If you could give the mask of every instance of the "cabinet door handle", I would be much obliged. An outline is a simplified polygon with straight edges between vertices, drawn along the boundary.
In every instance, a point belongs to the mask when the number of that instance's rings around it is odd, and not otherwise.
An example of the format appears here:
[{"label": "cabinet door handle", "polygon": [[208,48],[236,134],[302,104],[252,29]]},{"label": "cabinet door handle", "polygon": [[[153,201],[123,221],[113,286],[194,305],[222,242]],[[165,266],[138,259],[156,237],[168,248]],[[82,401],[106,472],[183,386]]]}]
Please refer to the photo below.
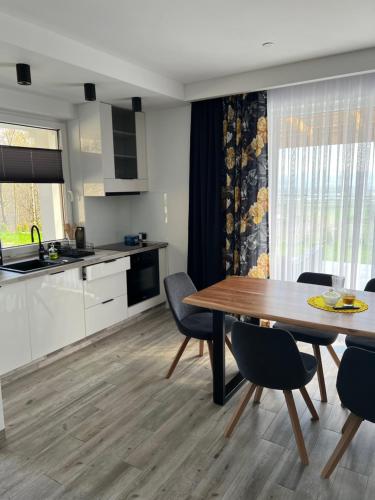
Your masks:
[{"label": "cabinet door handle", "polygon": [[59,271],[52,273],[49,274],[51,275],[55,275],[60,274],[65,272],[65,270],[61,270],[63,271]]},{"label": "cabinet door handle", "polygon": [[103,262],[105,264],[114,262],[118,259],[112,259],[108,260]]},{"label": "cabinet door handle", "polygon": [[107,300],[102,302],[102,304],[104,304],[114,301],[114,298],[110,299]]}]

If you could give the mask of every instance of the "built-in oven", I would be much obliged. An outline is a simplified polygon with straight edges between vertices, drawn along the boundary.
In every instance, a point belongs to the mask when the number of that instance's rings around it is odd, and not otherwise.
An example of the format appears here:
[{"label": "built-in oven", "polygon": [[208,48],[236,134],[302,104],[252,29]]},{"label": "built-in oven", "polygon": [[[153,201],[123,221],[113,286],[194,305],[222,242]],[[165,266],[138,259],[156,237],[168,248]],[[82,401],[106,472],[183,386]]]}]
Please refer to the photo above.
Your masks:
[{"label": "built-in oven", "polygon": [[159,264],[159,254],[158,249],[137,253],[130,256],[130,268],[127,272],[128,307],[143,301],[159,295],[160,291]]}]

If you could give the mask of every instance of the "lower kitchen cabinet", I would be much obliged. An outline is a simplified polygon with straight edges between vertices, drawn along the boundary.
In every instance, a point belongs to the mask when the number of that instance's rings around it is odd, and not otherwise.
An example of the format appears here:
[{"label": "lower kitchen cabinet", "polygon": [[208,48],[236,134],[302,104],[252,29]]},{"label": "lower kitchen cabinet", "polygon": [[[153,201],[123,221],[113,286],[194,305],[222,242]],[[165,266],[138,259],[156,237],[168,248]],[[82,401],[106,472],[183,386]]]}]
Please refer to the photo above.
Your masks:
[{"label": "lower kitchen cabinet", "polygon": [[73,269],[57,270],[48,275],[29,278],[25,281],[0,287],[0,316],[1,320],[0,337],[0,376],[95,333],[122,322],[132,315],[137,314],[164,301],[162,281],[166,273],[165,260],[165,252],[162,248],[159,252],[160,276],[160,295],[144,301],[129,308],[128,304],[126,271],[130,269],[130,257],[124,257],[86,266],[82,269]]},{"label": "lower kitchen cabinet", "polygon": [[127,298],[126,294],[121,296],[109,299],[99,304],[85,310],[86,318],[86,335],[90,335],[123,321],[127,318]]},{"label": "lower kitchen cabinet", "polygon": [[0,339],[0,375],[6,373],[30,362],[31,356],[28,316],[26,296],[26,286],[23,282],[5,286],[0,289],[0,316],[1,320]]},{"label": "lower kitchen cabinet", "polygon": [[115,260],[111,260],[98,264],[87,266],[84,271],[85,278],[84,285],[84,295],[86,326],[86,335],[88,336],[121,322],[127,318],[127,279],[126,272],[130,267],[130,258],[126,257]]},{"label": "lower kitchen cabinet", "polygon": [[32,359],[36,359],[81,339],[85,336],[85,327],[83,293],[83,286],[79,268],[61,271],[45,276],[31,279],[26,283],[29,310],[31,347]]},{"label": "lower kitchen cabinet", "polygon": [[102,303],[107,300],[123,295],[127,295],[126,276],[125,271],[114,275],[107,276],[103,278],[84,282],[84,299],[85,307],[88,308]]}]

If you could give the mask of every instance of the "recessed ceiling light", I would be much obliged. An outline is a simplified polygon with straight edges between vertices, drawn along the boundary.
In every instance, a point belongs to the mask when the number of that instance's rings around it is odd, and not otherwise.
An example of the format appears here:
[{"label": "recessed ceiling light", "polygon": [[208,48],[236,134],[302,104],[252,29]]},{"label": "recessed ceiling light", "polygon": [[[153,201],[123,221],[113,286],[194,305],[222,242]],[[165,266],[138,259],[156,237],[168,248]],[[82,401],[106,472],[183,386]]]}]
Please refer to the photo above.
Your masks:
[{"label": "recessed ceiling light", "polygon": [[274,45],[275,43],[276,42],[268,41],[267,42],[263,42],[262,45],[264,47],[270,47]]},{"label": "recessed ceiling light", "polygon": [[30,66],[27,64],[21,63],[17,63],[16,66],[17,79],[17,83],[21,85],[31,85],[31,75]]},{"label": "recessed ceiling light", "polygon": [[96,101],[96,88],[94,83],[84,83],[84,90],[85,100],[88,101]]},{"label": "recessed ceiling light", "polygon": [[142,102],[140,97],[133,97],[132,100],[132,110],[135,112],[141,112],[142,110]]}]

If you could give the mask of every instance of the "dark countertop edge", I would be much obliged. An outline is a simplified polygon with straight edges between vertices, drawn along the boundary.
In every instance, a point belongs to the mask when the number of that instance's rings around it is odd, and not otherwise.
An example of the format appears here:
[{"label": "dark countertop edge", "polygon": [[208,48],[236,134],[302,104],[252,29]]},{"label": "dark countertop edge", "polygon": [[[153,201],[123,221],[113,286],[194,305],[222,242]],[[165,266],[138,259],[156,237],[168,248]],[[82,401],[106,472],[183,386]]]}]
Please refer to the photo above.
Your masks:
[{"label": "dark countertop edge", "polygon": [[101,263],[113,259],[118,259],[138,253],[167,247],[169,243],[163,242],[149,242],[148,246],[144,247],[138,247],[131,250],[126,250],[122,251],[116,250],[102,249],[98,246],[95,250],[95,255],[85,257],[81,260],[58,266],[47,269],[43,269],[29,273],[23,274],[10,271],[0,271],[0,287],[5,287],[9,285],[25,281],[30,279],[53,274],[63,270],[67,270],[84,267]]}]

